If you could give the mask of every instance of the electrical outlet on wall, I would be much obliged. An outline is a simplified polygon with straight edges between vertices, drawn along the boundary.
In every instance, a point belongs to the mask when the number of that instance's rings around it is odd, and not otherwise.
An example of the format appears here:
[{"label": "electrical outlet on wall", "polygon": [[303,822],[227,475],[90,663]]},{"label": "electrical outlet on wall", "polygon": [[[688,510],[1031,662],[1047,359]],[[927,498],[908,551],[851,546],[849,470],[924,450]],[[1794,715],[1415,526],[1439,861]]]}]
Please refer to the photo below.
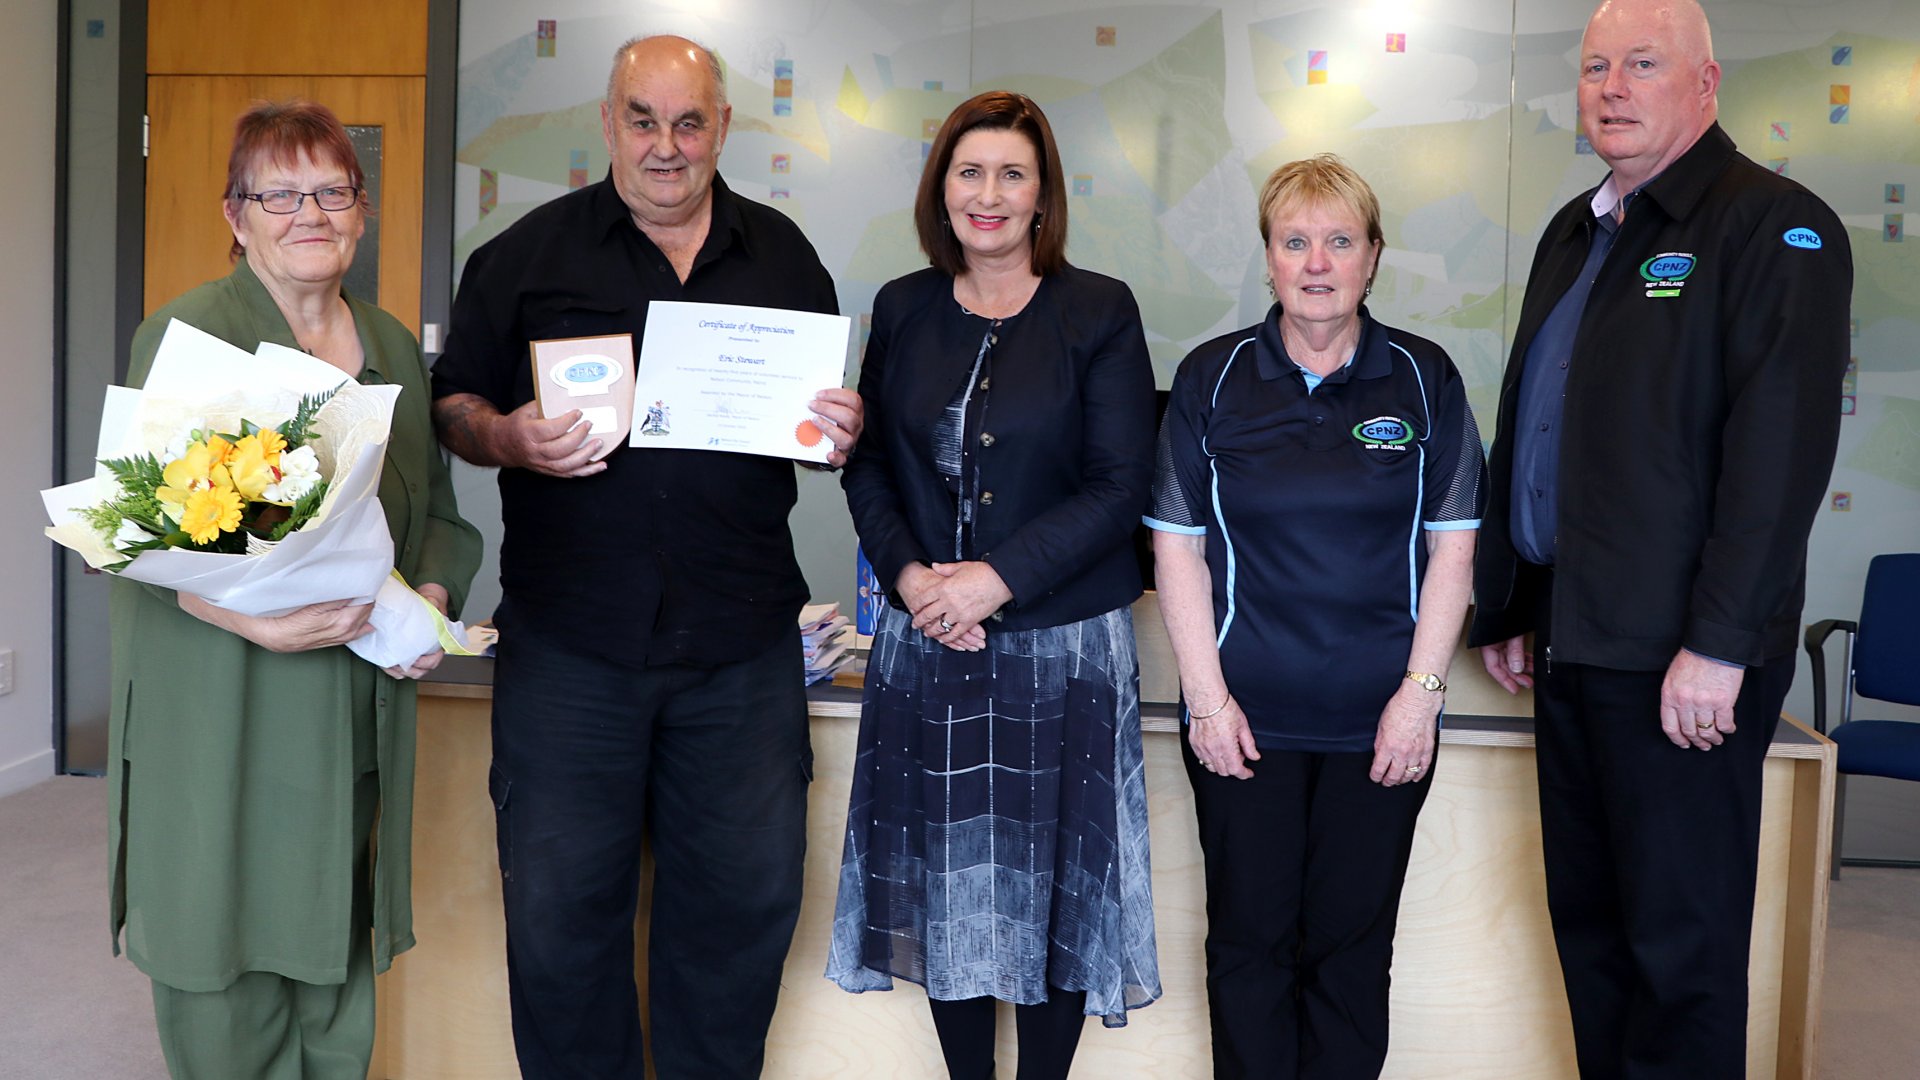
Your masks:
[{"label": "electrical outlet on wall", "polygon": [[13,688],[14,652],[10,649],[0,649],[0,695],[11,693]]}]

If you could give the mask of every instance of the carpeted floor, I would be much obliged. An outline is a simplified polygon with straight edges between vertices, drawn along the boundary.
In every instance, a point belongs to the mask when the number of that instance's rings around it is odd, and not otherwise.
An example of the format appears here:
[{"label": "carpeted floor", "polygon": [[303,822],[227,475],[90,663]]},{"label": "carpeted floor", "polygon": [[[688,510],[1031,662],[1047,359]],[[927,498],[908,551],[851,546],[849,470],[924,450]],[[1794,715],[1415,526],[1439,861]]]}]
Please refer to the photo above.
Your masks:
[{"label": "carpeted floor", "polygon": [[0,1078],[7,1080],[166,1080],[167,1074],[153,1026],[150,983],[125,960],[111,956],[106,898],[106,789],[99,779],[58,777],[0,800]]},{"label": "carpeted floor", "polygon": [[[148,983],[129,963],[109,956],[105,900],[105,793],[101,780],[60,777],[0,800],[0,1080],[167,1080],[153,1028]],[[1920,1075],[1920,1022],[1920,870],[1850,868],[1832,890],[1823,1021],[1817,1075],[1821,1080],[1879,1080]]]}]

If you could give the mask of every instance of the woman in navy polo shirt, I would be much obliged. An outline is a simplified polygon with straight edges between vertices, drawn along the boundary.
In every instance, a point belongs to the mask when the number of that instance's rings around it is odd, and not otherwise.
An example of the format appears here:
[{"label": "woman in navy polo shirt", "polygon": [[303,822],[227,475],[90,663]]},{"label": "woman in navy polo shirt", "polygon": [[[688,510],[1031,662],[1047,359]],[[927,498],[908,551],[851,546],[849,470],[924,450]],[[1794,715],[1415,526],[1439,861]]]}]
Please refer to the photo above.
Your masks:
[{"label": "woman in navy polo shirt", "polygon": [[1195,796],[1208,887],[1207,981],[1216,1077],[1374,1078],[1386,1059],[1391,944],[1417,815],[1426,797],[1449,664],[1467,607],[1485,467],[1480,440],[1458,372],[1438,345],[1378,323],[1363,309],[1383,247],[1377,199],[1361,177],[1331,154],[1277,168],[1260,193],[1260,224],[1275,303],[1262,323],[1203,344],[1182,361],[1160,435],[1159,467],[1147,524],[1153,528],[1159,597],[1180,672],[1188,726],[1186,761]]},{"label": "woman in navy polo shirt", "polygon": [[866,435],[842,477],[853,519],[879,581],[888,585],[868,668],[828,975],[848,991],[890,989],[896,977],[924,985],[949,1073],[958,1080],[989,1080],[994,1074],[996,998],[1016,1004],[1020,1080],[1065,1078],[1087,1014],[1114,1026],[1158,996],[1135,651],[1129,607],[1143,584],[1129,540],[1151,492],[1154,382],[1139,313],[1126,285],[1067,263],[1066,179],[1046,117],[1027,97],[992,91],[959,105],[934,138],[915,202],[915,229],[932,265],[880,289],[858,386],[866,405]]}]

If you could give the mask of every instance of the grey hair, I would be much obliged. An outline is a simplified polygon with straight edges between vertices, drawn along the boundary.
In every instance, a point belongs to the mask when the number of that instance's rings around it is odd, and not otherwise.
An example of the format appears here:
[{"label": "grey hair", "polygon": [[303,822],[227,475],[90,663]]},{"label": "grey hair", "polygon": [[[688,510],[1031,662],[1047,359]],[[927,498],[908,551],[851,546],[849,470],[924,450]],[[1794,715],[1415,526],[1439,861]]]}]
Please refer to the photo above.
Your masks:
[{"label": "grey hair", "polygon": [[610,105],[614,105],[620,68],[632,49],[648,41],[661,37],[678,37],[694,46],[705,56],[718,105],[725,106],[728,102],[724,67],[716,53],[702,42],[674,34],[643,34],[628,39],[616,49],[607,82],[606,99]]}]

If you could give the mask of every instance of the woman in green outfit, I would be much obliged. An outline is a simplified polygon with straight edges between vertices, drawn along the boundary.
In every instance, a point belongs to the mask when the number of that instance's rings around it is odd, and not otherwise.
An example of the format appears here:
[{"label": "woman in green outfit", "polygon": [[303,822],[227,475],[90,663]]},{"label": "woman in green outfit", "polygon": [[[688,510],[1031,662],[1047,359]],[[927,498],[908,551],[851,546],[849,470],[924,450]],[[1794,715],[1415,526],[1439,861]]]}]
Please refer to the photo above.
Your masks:
[{"label": "woman in green outfit", "polygon": [[[341,646],[366,632],[369,606],[325,602],[270,619],[236,615],[193,596],[117,579],[112,582],[112,705],[109,755],[113,940],[152,981],[160,1039],[173,1077],[227,1080],[365,1078],[373,1046],[373,975],[412,944],[409,882],[415,683],[441,659],[437,651],[381,672]],[[393,538],[396,568],[423,596],[450,613],[457,610],[480,560],[480,535],[462,518],[428,418],[428,378],[416,339],[395,318],[340,289],[368,214],[361,169],[344,127],[324,105],[259,104],[238,119],[223,209],[235,239],[233,272],[187,293],[146,320],[134,337],[129,379],[143,381],[169,319],[179,319],[251,352],[264,340],[306,350],[364,384],[398,383],[399,394],[379,494]]]}]

